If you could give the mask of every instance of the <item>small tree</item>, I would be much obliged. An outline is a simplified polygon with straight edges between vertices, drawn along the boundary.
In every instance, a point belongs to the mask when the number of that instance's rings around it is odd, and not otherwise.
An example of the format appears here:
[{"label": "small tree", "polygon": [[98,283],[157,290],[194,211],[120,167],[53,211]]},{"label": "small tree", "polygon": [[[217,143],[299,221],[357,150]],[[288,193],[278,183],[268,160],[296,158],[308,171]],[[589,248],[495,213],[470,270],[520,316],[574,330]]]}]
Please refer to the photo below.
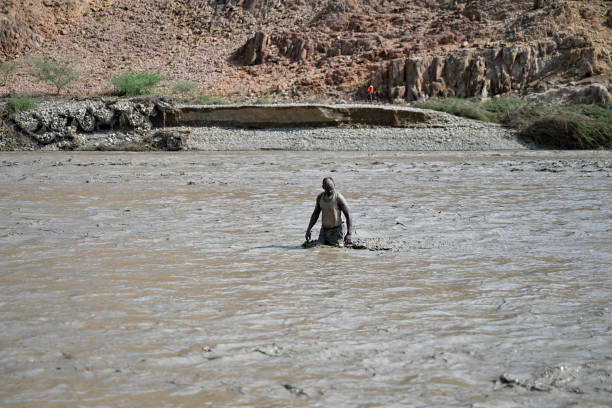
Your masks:
[{"label": "small tree", "polygon": [[57,94],[60,94],[61,89],[73,82],[78,78],[79,74],[73,67],[72,63],[68,60],[58,61],[50,57],[46,57],[44,58],[37,58],[33,60],[33,66],[29,73],[35,77],[35,78],[53,85],[57,88]]}]

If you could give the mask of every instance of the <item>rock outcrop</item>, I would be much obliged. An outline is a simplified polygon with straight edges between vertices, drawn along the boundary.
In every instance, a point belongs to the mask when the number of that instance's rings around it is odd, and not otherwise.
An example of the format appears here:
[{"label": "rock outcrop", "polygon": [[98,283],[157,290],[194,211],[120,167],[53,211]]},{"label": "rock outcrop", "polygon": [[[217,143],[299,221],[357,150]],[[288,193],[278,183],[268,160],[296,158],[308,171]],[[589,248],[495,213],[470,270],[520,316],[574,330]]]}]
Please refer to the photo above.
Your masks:
[{"label": "rock outcrop", "polygon": [[530,93],[525,99],[531,102],[543,102],[563,105],[574,104],[596,104],[604,107],[612,105],[612,79],[606,83],[588,83],[588,80],[584,80],[585,83],[570,83],[569,85],[555,86],[543,92]]},{"label": "rock outcrop", "polygon": [[14,56],[24,52],[26,50],[36,47],[38,44],[40,39],[38,35],[31,30],[19,16],[3,14],[0,14],[0,56],[4,56],[6,58]]},{"label": "rock outcrop", "polygon": [[[36,140],[40,145],[47,145],[55,143],[61,148],[75,148],[80,142],[80,135],[102,130],[118,129],[144,131],[152,128],[151,119],[162,113],[164,108],[158,108],[156,101],[144,99],[125,100],[109,99],[107,100],[91,100],[43,103],[36,109],[20,113],[14,116],[13,121],[17,129]],[[164,101],[158,101],[163,105]]]},{"label": "rock outcrop", "polygon": [[[511,92],[523,93],[542,90],[559,81],[577,80],[602,74],[609,75],[612,65],[608,43],[600,33],[606,21],[601,4],[585,4],[563,0],[514,2],[501,10],[498,3],[477,1],[440,1],[436,16],[422,13],[428,6],[417,3],[401,7],[393,2],[386,11],[382,4],[365,6],[356,0],[334,0],[329,2],[310,20],[308,30],[282,30],[269,32],[261,31],[249,40],[242,49],[251,50],[243,60],[246,65],[261,65],[261,69],[247,71],[261,80],[263,69],[270,71],[275,66],[297,63],[297,69],[305,75],[295,82],[303,88],[344,87],[370,81],[375,85],[379,97],[396,101],[411,101],[434,96],[447,97],[489,96]],[[258,49],[262,38],[270,40]],[[378,13],[376,22],[370,18]]]},{"label": "rock outcrop", "polygon": [[248,40],[244,46],[237,51],[236,56],[246,65],[252,65],[264,63],[269,51],[270,41],[269,36],[262,32],[257,32],[254,37]]},{"label": "rock outcrop", "polygon": [[[33,0],[26,1],[14,0],[2,0],[0,7],[0,57],[12,58],[36,48],[42,43],[43,35],[53,35],[65,33],[72,21],[81,17],[89,10],[92,0]],[[95,3],[103,4],[105,0],[93,0]]]},{"label": "rock outcrop", "polygon": [[571,35],[558,37],[553,40],[526,44],[457,51],[444,56],[427,56],[393,60],[385,64],[372,74],[374,85],[393,101],[398,99],[412,101],[430,97],[467,97],[480,96],[484,97],[511,92],[519,92],[541,90],[546,88],[545,82],[553,78],[580,79],[597,75],[602,72],[602,65],[609,64],[610,54],[606,49],[599,49],[585,38]]}]

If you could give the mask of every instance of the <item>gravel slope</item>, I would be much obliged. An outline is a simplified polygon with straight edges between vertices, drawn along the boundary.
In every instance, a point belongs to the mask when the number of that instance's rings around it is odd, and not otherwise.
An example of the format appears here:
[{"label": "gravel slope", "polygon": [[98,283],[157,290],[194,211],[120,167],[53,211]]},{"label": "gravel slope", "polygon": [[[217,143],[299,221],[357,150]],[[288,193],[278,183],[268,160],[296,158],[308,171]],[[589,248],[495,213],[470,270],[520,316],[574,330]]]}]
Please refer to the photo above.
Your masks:
[{"label": "gravel slope", "polygon": [[179,132],[189,132],[185,145],[187,150],[222,151],[271,149],[286,150],[315,150],[348,151],[352,150],[373,151],[395,150],[400,151],[439,151],[452,150],[471,151],[527,149],[531,147],[520,141],[515,131],[498,125],[469,120],[446,115],[445,124],[421,125],[407,128],[381,127],[295,128],[267,129],[243,129],[216,127],[183,127],[168,129]]}]

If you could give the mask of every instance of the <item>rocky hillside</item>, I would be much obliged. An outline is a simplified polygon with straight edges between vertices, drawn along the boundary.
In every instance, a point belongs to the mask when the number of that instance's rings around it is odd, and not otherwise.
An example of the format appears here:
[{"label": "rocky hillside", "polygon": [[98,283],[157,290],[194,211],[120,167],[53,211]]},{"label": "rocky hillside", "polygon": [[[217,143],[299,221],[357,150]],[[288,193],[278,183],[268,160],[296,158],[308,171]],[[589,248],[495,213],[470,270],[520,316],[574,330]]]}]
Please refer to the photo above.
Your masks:
[{"label": "rocky hillside", "polygon": [[[430,96],[466,96],[542,91],[557,83],[586,80],[602,82],[608,87],[611,71],[612,27],[610,1],[544,0],[412,0],[27,0],[4,0],[0,8],[0,59],[20,59],[32,55],[47,55],[71,59],[82,73],[80,81],[70,88],[70,93],[91,94],[113,92],[107,78],[129,69],[161,72],[169,81],[187,80],[197,82],[201,92],[231,98],[290,99],[294,88],[300,99],[325,100],[360,99],[365,81],[373,81],[380,98],[403,102]],[[23,69],[1,89],[0,93],[32,93],[53,91],[36,82]]]}]

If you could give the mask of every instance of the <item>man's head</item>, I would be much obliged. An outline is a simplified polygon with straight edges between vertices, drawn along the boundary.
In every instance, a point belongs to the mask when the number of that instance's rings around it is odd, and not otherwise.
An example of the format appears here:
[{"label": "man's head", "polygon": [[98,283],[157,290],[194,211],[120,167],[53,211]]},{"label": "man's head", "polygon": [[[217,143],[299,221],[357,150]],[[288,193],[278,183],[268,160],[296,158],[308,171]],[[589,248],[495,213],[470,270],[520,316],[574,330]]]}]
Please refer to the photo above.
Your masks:
[{"label": "man's head", "polygon": [[323,180],[322,184],[322,188],[324,189],[327,194],[331,194],[334,192],[335,186],[333,179],[330,177],[325,177]]}]

